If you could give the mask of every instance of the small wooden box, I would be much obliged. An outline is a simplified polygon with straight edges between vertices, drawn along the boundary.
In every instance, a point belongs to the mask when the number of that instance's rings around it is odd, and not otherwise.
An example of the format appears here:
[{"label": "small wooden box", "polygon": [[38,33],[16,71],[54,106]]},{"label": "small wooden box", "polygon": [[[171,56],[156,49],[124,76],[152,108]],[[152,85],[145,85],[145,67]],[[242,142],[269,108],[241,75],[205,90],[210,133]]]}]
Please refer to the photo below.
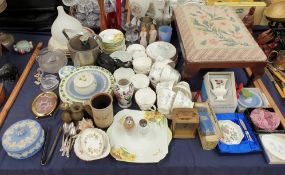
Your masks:
[{"label": "small wooden box", "polygon": [[193,108],[174,108],[172,112],[172,122],[171,129],[172,127],[173,138],[184,138],[182,139],[191,138],[195,138],[196,132],[198,127],[199,121],[198,113],[197,109]]}]

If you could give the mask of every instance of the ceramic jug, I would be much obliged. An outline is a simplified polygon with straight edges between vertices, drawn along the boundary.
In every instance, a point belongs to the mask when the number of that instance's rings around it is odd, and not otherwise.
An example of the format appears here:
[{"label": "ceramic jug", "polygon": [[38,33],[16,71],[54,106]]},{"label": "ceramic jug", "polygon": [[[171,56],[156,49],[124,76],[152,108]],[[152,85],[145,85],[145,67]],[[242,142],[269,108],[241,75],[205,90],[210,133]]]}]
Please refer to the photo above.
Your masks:
[{"label": "ceramic jug", "polygon": [[118,101],[119,106],[122,108],[127,108],[131,106],[132,104],[132,99],[134,92],[134,86],[130,80],[128,79],[122,78],[117,81],[114,89],[114,93]]},{"label": "ceramic jug", "polygon": [[63,33],[62,34],[63,29],[71,29],[77,31],[78,33],[83,31],[83,28],[81,24],[78,20],[71,16],[65,13],[65,12],[62,6],[58,6],[57,8],[58,12],[58,16],[57,17],[53,23],[51,28],[51,32],[52,36],[56,41],[62,45],[67,45],[68,42]]}]

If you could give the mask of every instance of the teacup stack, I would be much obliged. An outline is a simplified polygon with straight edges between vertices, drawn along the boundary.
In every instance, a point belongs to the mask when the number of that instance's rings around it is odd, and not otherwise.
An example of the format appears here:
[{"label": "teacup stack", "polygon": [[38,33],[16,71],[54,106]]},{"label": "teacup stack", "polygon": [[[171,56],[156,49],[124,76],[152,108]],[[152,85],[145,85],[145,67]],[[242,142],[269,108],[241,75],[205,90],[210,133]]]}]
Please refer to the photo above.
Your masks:
[{"label": "teacup stack", "polygon": [[176,85],[174,81],[170,81],[166,82],[158,83],[156,87],[157,97],[157,110],[161,113],[165,115],[166,115],[170,120],[169,115],[174,108],[193,108],[194,104],[191,99],[192,97],[190,87],[188,83],[182,81],[177,84]]},{"label": "teacup stack", "polygon": [[116,51],[122,50],[126,50],[125,40],[124,35],[121,31],[114,29],[108,29],[101,32],[100,32],[99,36],[101,37],[102,41],[102,48],[104,53],[110,54]]},{"label": "teacup stack", "polygon": [[85,161],[90,161],[105,158],[110,152],[110,146],[109,139],[106,133],[102,130],[95,128],[88,128],[84,130],[78,135],[78,136],[75,141],[74,147],[74,151],[78,158]]}]

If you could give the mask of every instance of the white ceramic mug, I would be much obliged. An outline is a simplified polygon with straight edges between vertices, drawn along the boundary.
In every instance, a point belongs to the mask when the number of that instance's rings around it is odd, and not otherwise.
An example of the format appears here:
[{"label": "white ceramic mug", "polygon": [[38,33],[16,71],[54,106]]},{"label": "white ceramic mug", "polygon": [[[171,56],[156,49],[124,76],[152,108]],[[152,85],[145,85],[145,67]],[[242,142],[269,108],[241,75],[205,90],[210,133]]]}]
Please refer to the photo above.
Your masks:
[{"label": "white ceramic mug", "polygon": [[150,81],[148,77],[144,74],[135,74],[131,79],[131,81],[133,84],[135,88],[135,92],[136,91],[140,89],[149,87]]},{"label": "white ceramic mug", "polygon": [[161,74],[160,80],[161,82],[164,81],[175,81],[173,82],[177,83],[179,82],[181,77],[178,71],[173,68],[169,65],[165,65]]},{"label": "white ceramic mug", "polygon": [[157,101],[158,111],[163,114],[169,114],[173,104],[174,99],[176,94],[172,90],[166,89],[162,89],[158,92],[157,97]]},{"label": "white ceramic mug", "polygon": [[192,93],[191,95],[190,85],[186,82],[184,81],[182,81],[180,82],[173,87],[173,91],[177,93],[179,91],[183,92],[183,93],[191,99],[192,99]]},{"label": "white ceramic mug", "polygon": [[177,108],[193,108],[194,104],[191,99],[182,92],[180,91],[179,90],[176,94],[176,96],[173,103],[172,108],[172,109]]},{"label": "white ceramic mug", "polygon": [[157,94],[159,90],[160,91],[162,89],[167,89],[172,90],[175,83],[174,81],[168,81],[164,82],[161,82],[156,85],[156,92]]},{"label": "white ceramic mug", "polygon": [[150,58],[146,57],[141,57],[139,58],[138,58],[134,60],[133,61],[133,67],[135,72],[137,73],[148,74],[150,71],[152,64],[152,62]]},{"label": "white ceramic mug", "polygon": [[151,88],[147,87],[147,88],[140,89],[136,92],[135,97],[136,102],[141,110],[146,111],[150,110],[152,111],[156,111],[156,106],[154,105],[156,100],[156,94]]}]

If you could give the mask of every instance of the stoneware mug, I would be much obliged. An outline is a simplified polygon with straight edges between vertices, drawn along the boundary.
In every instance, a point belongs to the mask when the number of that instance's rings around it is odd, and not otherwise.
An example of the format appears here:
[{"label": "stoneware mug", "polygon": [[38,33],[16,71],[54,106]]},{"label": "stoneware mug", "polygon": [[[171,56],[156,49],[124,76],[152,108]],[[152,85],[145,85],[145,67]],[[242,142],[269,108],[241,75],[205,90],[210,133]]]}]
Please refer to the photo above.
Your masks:
[{"label": "stoneware mug", "polygon": [[92,116],[97,127],[100,128],[106,128],[110,126],[112,124],[113,120],[113,103],[112,105],[113,100],[111,95],[107,93],[99,93],[94,96],[88,101],[84,102],[84,107],[88,114]]}]

